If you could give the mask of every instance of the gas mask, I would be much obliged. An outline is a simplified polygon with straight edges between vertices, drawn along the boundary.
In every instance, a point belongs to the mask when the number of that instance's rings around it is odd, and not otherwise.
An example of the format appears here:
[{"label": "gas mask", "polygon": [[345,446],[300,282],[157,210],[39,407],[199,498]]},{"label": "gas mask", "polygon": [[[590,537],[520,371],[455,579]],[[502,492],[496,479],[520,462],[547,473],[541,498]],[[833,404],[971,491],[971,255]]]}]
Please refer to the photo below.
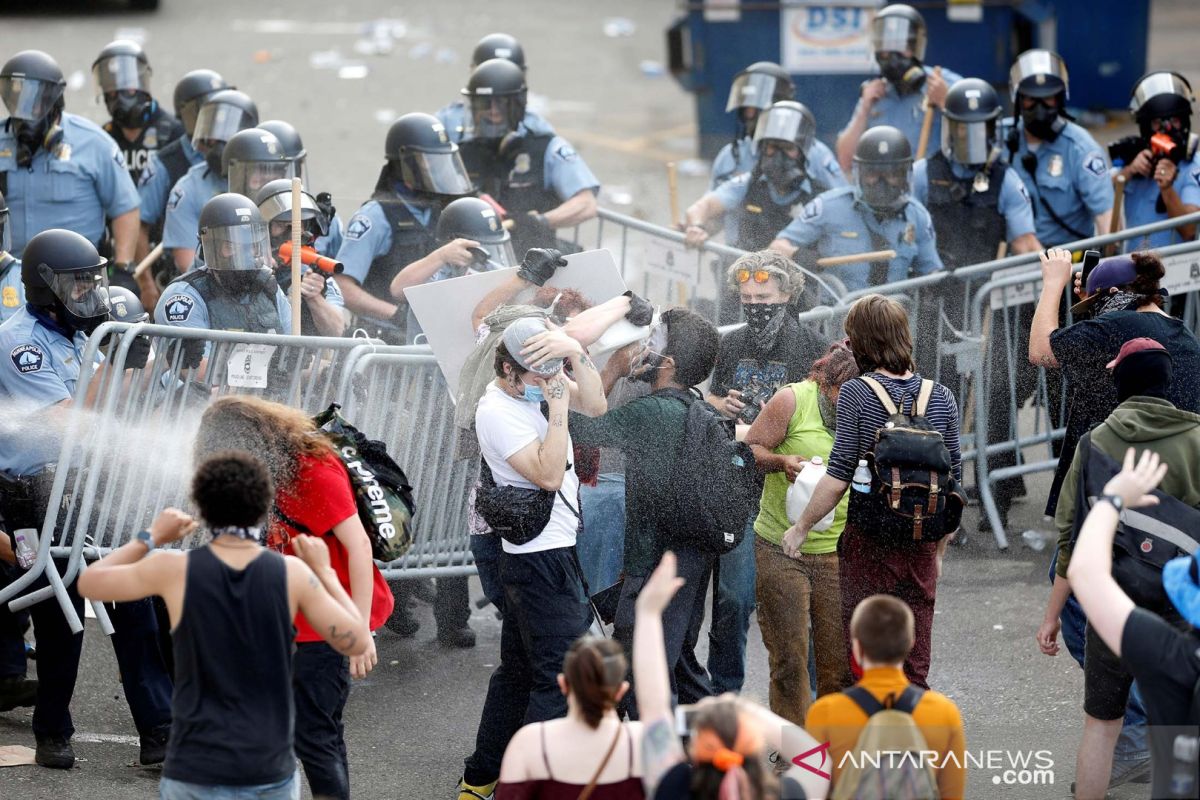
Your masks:
[{"label": "gas mask", "polygon": [[890,165],[860,165],[858,169],[857,184],[862,201],[877,213],[897,213],[908,203],[909,189],[909,175],[910,165],[908,161]]},{"label": "gas mask", "polygon": [[209,169],[213,174],[223,178],[227,176],[223,171],[222,156],[226,142],[211,140],[204,146],[204,159]]},{"label": "gas mask", "polygon": [[1032,108],[1025,108],[1022,103],[1020,116],[1026,131],[1044,141],[1054,141],[1065,127],[1066,121],[1062,118],[1058,105],[1049,105],[1042,99],[1038,99]]},{"label": "gas mask", "polygon": [[766,177],[772,188],[781,194],[789,194],[799,189],[806,176],[805,168],[806,164],[805,154],[801,152],[795,160],[781,150],[777,150],[769,156],[765,154],[761,162],[762,174]]},{"label": "gas mask", "polygon": [[120,127],[130,129],[137,129],[143,127],[148,121],[153,109],[153,101],[147,92],[124,90],[106,93],[104,97],[105,105],[113,121]]},{"label": "gas mask", "polygon": [[43,147],[50,148],[57,137],[59,130],[56,124],[52,123],[51,117],[44,117],[34,122],[14,118],[10,118],[10,128],[16,140],[16,148],[15,159],[18,166],[28,168],[39,149]]},{"label": "gas mask", "polygon": [[920,90],[926,79],[926,74],[918,60],[898,52],[887,52],[878,54],[877,59],[883,77],[894,86],[898,94],[902,96],[912,94]]},{"label": "gas mask", "polygon": [[[1140,121],[1139,127],[1143,140],[1156,158],[1165,158],[1176,164],[1180,164],[1186,155],[1190,131],[1186,121],[1181,122],[1176,118],[1152,119]],[[1162,137],[1166,137],[1173,146],[1169,147],[1162,146]]]}]

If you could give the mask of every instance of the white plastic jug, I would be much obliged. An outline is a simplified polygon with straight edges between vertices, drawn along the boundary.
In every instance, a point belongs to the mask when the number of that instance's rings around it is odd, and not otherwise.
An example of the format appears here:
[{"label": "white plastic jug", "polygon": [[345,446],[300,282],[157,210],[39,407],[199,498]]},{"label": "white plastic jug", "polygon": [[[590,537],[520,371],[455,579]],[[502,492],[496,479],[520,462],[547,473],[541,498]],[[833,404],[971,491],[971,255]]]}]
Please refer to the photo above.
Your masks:
[{"label": "white plastic jug", "polygon": [[[821,457],[815,455],[801,470],[794,481],[789,487],[786,496],[786,513],[790,523],[795,524],[800,518],[811,500],[814,491],[821,478],[826,474],[826,467]],[[812,527],[812,531],[826,531],[832,526],[836,509],[833,509]]]}]

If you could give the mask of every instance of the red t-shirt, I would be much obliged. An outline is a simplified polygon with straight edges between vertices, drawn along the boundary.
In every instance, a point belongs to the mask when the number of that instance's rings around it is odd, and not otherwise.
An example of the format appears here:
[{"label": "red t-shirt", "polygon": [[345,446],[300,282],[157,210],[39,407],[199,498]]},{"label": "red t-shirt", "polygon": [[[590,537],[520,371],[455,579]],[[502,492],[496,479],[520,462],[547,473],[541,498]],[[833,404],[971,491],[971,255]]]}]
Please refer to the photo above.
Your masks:
[{"label": "red t-shirt", "polygon": [[[355,498],[345,467],[335,454],[329,453],[320,457],[300,456],[294,485],[278,492],[275,501],[280,511],[289,518],[307,527],[313,534],[323,536],[330,553],[330,562],[347,594],[351,592],[347,551],[332,531],[334,526],[358,513]],[[387,620],[393,610],[394,598],[377,567],[372,563],[373,585],[369,628],[374,631]],[[294,554],[290,539],[301,532],[273,518],[267,542],[270,547],[286,554]],[[299,612],[295,620],[298,642],[321,642],[322,638]]]}]

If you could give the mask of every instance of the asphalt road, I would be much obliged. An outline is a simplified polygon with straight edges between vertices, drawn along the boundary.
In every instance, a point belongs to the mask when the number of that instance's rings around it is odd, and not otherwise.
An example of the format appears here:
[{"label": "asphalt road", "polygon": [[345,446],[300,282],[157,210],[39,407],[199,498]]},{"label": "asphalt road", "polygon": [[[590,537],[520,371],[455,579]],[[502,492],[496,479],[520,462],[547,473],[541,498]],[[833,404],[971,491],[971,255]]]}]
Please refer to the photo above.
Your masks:
[{"label": "asphalt road", "polygon": [[[667,0],[610,0],[602,4],[538,0],[502,4],[451,0],[421,4],[363,0],[351,3],[210,0],[200,3],[166,0],[158,14],[127,13],[116,3],[37,4],[38,14],[0,16],[0,59],[29,46],[53,52],[71,80],[66,109],[99,120],[104,110],[94,102],[89,69],[96,52],[115,36],[144,35],[160,98],[187,69],[212,66],[258,100],[262,118],[286,118],[298,127],[307,143],[314,188],[331,191],[344,219],[368,196],[379,169],[386,126],[398,112],[435,109],[452,100],[465,80],[471,45],[485,32],[506,29],[525,43],[534,100],[606,184],[602,204],[658,222],[667,222],[665,162],[693,156],[694,130],[690,98],[667,77],[643,74],[665,59],[662,31],[675,12]],[[1030,498],[1012,511],[1011,552],[999,553],[983,535],[951,551],[939,595],[931,683],[960,703],[972,753],[1001,752],[1000,758],[1046,749],[1053,760],[1053,786],[1006,786],[1002,770],[972,769],[969,778],[969,796],[1021,800],[1068,797],[1081,721],[1082,673],[1065,654],[1051,660],[1039,654],[1032,638],[1046,597],[1049,550],[1037,553],[1021,545],[1019,531],[1046,526],[1039,515],[1047,481],[1041,475],[1030,480]],[[380,632],[378,669],[353,689],[346,716],[354,796],[366,798],[448,798],[472,744],[488,676],[498,654],[499,625],[489,612],[477,612],[472,622],[480,641],[472,651],[447,650],[436,644],[431,614],[422,606],[423,629],[412,641]],[[121,691],[111,650],[91,621],[74,705],[78,767],[65,774],[28,766],[0,770],[0,799],[155,798],[158,772],[136,766],[136,737]],[[1200,11],[1191,0],[1155,0],[1152,65],[1200,73],[1193,42]],[[746,693],[766,698],[766,654],[753,629]],[[27,713],[0,713],[0,744],[33,744]],[[701,193],[705,179],[684,174],[679,187],[685,204]],[[605,34],[605,21],[622,17],[634,23],[630,35],[613,38]],[[354,48],[364,48],[391,45],[387,54],[363,55]],[[1118,791],[1117,798],[1145,797],[1144,787]]]}]

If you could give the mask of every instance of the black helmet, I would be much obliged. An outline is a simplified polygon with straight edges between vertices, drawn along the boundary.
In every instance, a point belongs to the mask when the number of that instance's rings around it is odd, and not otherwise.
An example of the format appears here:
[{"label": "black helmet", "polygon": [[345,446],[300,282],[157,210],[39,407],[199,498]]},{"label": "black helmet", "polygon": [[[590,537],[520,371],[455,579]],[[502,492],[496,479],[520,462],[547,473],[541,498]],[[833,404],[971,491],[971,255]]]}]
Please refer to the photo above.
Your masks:
[{"label": "black helmet", "polygon": [[790,76],[780,65],[767,61],[760,61],[752,64],[740,71],[733,79],[727,101],[726,113],[743,108],[753,108],[764,110],[770,107],[773,103],[794,98],[794,85]]},{"label": "black helmet", "polygon": [[1062,95],[1064,100],[1069,97],[1069,80],[1065,62],[1058,54],[1046,49],[1030,49],[1019,55],[1010,70],[1010,90],[1015,106],[1019,95],[1034,98],[1046,98]]},{"label": "black helmet", "polygon": [[494,58],[482,63],[473,70],[466,86],[461,91],[469,100],[474,137],[482,139],[500,139],[507,134],[515,132],[524,118],[527,96],[527,88],[523,70],[511,60],[500,58]]},{"label": "black helmet", "polygon": [[975,78],[965,78],[956,82],[947,93],[943,109],[942,140],[941,144],[942,152],[951,160],[962,164],[973,165],[985,164],[994,144],[996,121],[1002,113],[1001,101],[995,89],[986,81]]},{"label": "black helmet", "polygon": [[912,58],[924,62],[927,43],[927,28],[922,16],[917,10],[907,4],[892,4],[879,10],[872,21],[871,38],[873,48],[876,55],[882,52],[911,53]]},{"label": "black helmet", "polygon": [[[199,234],[204,263],[215,275],[235,272],[254,277],[260,269],[271,269],[273,262],[270,251],[267,225],[257,207],[248,197],[234,193],[223,193],[212,198],[204,206],[199,217]],[[236,283],[222,284],[231,289],[239,288]]]},{"label": "black helmet", "polygon": [[9,226],[9,211],[6,200],[2,192],[0,195],[0,253],[8,253],[11,249],[11,234]]},{"label": "black helmet", "polygon": [[65,83],[61,69],[51,56],[39,50],[24,50],[9,59],[0,70],[0,97],[12,118],[32,122],[37,122],[49,116],[56,110],[60,110]]},{"label": "black helmet", "polygon": [[37,234],[28,241],[22,254],[22,276],[27,302],[37,306],[54,310],[62,323],[75,330],[89,333],[108,317],[109,311],[107,292],[107,261],[99,255],[95,246],[79,233],[61,229],[50,229]]},{"label": "black helmet", "polygon": [[462,197],[446,205],[439,217],[436,232],[438,242],[443,244],[458,238],[470,239],[479,242],[484,252],[479,254],[480,261],[489,262],[495,267],[502,268],[517,266],[509,232],[505,229],[495,208],[484,200],[473,197]]},{"label": "black helmet", "polygon": [[[277,222],[287,226],[287,231],[280,230],[277,236],[273,230],[270,237],[272,252],[276,252],[283,242],[291,239],[290,230],[292,215],[292,182],[288,179],[277,179],[266,183],[255,196],[255,202],[265,222],[271,227]],[[302,236],[302,243],[311,245],[313,240],[328,233],[327,220],[312,196],[306,191],[302,191],[300,204],[302,226],[309,237]]]},{"label": "black helmet", "polygon": [[107,289],[107,297],[110,308],[109,316],[112,321],[127,323],[137,323],[146,321],[149,317],[137,294],[123,287],[110,285]]},{"label": "black helmet", "polygon": [[275,179],[292,177],[293,163],[287,156],[279,141],[271,132],[255,127],[237,132],[226,144],[222,153],[222,172],[227,176],[229,192],[252,197],[267,183]]},{"label": "black helmet", "polygon": [[114,122],[123,127],[140,128],[146,124],[154,110],[154,103],[150,91],[150,78],[152,71],[145,53],[139,44],[128,40],[117,40],[104,47],[92,65],[92,73],[97,93],[97,99],[104,103]]},{"label": "black helmet", "polygon": [[190,139],[193,135],[200,108],[209,97],[219,91],[231,88],[221,75],[211,69],[198,69],[186,73],[175,85],[173,99],[175,112]]},{"label": "black helmet", "polygon": [[502,33],[493,33],[485,36],[479,40],[472,53],[471,66],[472,70],[486,61],[496,58],[506,59],[512,62],[525,71],[526,65],[523,48],[516,38],[508,34]]},{"label": "black helmet", "polygon": [[412,190],[423,193],[458,196],[470,193],[473,189],[456,144],[451,142],[441,122],[434,116],[419,112],[411,112],[398,118],[389,129],[385,142],[385,156],[394,167],[395,177]]},{"label": "black helmet", "polygon": [[754,136],[755,143],[765,140],[783,141],[797,145],[802,153],[806,153],[813,143],[816,135],[816,121],[811,111],[804,105],[798,102],[787,100],[777,102],[765,111],[757,124]]},{"label": "black helmet", "polygon": [[297,165],[294,174],[300,175],[304,166],[306,157],[306,151],[300,135],[294,126],[284,120],[270,120],[259,123],[256,127],[274,134],[279,141],[287,157]]},{"label": "black helmet", "polygon": [[1190,84],[1181,74],[1171,71],[1156,71],[1143,76],[1135,85],[1131,95],[1130,111],[1142,130],[1143,137],[1149,139],[1152,134],[1151,121],[1175,118],[1181,120],[1184,139],[1189,132],[1194,98]]},{"label": "black helmet", "polygon": [[243,92],[232,89],[225,89],[212,94],[204,101],[199,111],[193,133],[193,145],[200,149],[204,141],[226,143],[237,132],[257,125],[259,117],[257,108],[253,100]]},{"label": "black helmet", "polygon": [[867,130],[860,138],[853,158],[855,170],[856,196],[873,209],[880,212],[896,212],[904,208],[909,198],[912,149],[907,137],[899,130],[890,126],[878,126]]}]

